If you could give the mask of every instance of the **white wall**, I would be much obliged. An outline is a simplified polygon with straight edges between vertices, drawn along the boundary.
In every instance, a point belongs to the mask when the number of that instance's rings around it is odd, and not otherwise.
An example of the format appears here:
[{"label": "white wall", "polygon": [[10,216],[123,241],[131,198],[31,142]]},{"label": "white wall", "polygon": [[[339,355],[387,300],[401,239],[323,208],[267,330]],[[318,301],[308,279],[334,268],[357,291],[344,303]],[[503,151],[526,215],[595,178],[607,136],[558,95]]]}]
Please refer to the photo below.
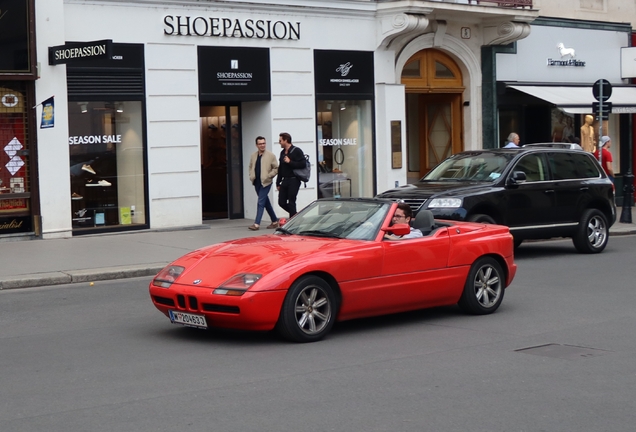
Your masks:
[{"label": "white wall", "polygon": [[[68,113],[66,93],[66,65],[48,66],[48,46],[64,45],[65,41],[64,27],[65,21],[63,0],[36,0],[36,26],[39,35],[46,35],[46,37],[37,37],[37,56],[41,79],[36,80],[35,97],[37,104],[55,95],[55,124],[53,128],[41,129],[37,128],[40,206],[42,218],[42,238],[70,237],[71,233],[71,212],[68,133]],[[37,107],[37,122],[41,117],[42,107]]]}]

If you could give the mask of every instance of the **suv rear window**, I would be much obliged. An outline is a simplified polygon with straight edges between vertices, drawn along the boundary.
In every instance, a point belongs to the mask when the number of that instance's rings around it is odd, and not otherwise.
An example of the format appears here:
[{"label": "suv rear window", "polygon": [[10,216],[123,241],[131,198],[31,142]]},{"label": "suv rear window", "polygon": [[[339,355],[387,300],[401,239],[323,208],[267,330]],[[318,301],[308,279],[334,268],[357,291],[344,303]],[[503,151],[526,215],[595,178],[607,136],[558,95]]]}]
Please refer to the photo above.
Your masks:
[{"label": "suv rear window", "polygon": [[598,163],[586,154],[566,153],[550,153],[548,157],[552,174],[554,180],[580,179],[587,178],[598,178],[600,175]]}]

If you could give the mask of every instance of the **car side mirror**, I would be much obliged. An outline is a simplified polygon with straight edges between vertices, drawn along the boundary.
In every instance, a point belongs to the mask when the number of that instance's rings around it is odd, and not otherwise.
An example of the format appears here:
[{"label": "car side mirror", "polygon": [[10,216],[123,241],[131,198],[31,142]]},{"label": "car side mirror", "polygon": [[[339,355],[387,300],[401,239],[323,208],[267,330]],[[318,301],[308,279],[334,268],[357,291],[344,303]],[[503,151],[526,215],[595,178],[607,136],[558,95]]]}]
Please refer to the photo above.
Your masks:
[{"label": "car side mirror", "polygon": [[512,175],[509,177],[508,184],[511,185],[516,185],[524,183],[527,180],[525,172],[521,171],[513,171]]},{"label": "car side mirror", "polygon": [[384,228],[383,231],[397,236],[401,236],[406,235],[410,233],[410,225],[408,224],[394,224],[394,225]]}]

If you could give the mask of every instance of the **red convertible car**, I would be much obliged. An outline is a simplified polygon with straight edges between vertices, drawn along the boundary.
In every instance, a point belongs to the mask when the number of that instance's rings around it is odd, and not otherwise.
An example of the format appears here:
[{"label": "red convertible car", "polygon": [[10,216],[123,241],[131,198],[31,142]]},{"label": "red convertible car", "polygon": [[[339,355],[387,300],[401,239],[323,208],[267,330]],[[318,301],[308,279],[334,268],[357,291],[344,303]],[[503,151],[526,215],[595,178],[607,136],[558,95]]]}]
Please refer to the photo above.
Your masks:
[{"label": "red convertible car", "polygon": [[303,342],[319,341],[330,331],[334,322],[444,305],[457,304],[469,314],[488,314],[494,312],[502,302],[504,291],[514,278],[517,269],[513,259],[513,237],[505,226],[450,221],[435,221],[429,211],[420,211],[412,222],[413,227],[422,231],[423,237],[389,241],[384,235],[404,236],[412,230],[408,224],[392,223],[397,203],[391,200],[373,199],[325,199],[315,201],[271,234],[220,243],[191,252],[167,266],[150,283],[149,292],[154,305],[174,323],[206,329],[217,327],[251,330],[277,330],[289,340]]}]

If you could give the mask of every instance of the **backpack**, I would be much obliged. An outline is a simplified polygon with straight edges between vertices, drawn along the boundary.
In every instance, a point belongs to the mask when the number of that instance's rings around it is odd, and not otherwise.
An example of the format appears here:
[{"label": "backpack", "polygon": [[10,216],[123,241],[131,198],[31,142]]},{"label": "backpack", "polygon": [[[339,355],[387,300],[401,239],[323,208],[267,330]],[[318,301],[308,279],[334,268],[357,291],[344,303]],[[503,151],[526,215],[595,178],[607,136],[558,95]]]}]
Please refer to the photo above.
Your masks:
[{"label": "backpack", "polygon": [[306,154],[304,155],[305,159],[305,167],[301,168],[293,169],[293,172],[296,177],[301,181],[305,183],[305,187],[307,187],[307,182],[309,181],[310,177],[310,170],[311,165],[310,163],[309,156]]}]

